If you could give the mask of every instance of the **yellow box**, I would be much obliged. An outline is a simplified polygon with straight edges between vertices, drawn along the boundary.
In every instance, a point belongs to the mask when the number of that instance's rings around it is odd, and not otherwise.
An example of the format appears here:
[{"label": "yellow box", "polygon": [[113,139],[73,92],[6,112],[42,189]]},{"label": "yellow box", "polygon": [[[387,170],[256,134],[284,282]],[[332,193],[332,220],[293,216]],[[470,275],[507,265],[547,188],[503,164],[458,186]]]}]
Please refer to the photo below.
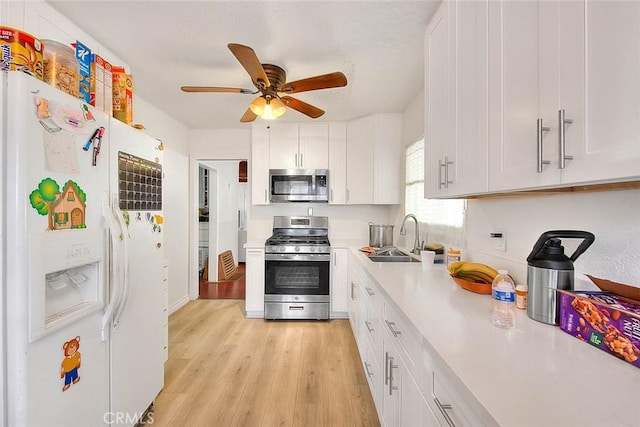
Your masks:
[{"label": "yellow box", "polygon": [[112,66],[112,75],[113,111],[113,117],[121,121],[126,124],[131,125],[133,121],[133,80],[131,76],[126,73],[124,67],[120,67]]}]

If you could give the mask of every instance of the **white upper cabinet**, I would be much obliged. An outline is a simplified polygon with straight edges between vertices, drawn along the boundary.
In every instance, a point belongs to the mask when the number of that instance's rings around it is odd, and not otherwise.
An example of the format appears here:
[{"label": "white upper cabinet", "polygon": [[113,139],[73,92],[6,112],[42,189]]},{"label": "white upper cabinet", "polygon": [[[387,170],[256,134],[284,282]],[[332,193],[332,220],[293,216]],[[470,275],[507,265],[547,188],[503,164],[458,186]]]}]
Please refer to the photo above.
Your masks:
[{"label": "white upper cabinet", "polygon": [[569,160],[562,172],[562,182],[567,184],[597,181],[621,181],[640,178],[640,1],[588,1],[584,4],[571,2],[561,2],[562,17],[566,17],[566,22],[561,23],[562,37],[574,37],[582,32],[585,36],[564,56],[581,58],[585,53],[586,71],[578,68],[577,73],[567,78],[579,90],[584,88],[585,93],[580,98],[585,106],[577,106],[576,112],[566,108],[566,118],[575,120],[566,129],[566,155],[573,155],[573,160]]},{"label": "white upper cabinet", "polygon": [[271,169],[328,169],[329,163],[329,126],[325,123],[303,124],[281,122],[268,125],[270,146],[269,157],[269,164]]},{"label": "white upper cabinet", "polygon": [[486,2],[452,2],[446,1],[441,4],[427,29],[425,39],[425,110],[426,114],[425,163],[425,190],[428,197],[450,197],[482,193],[488,190],[487,160],[488,142],[488,119],[487,94],[488,88],[487,65],[487,35]]},{"label": "white upper cabinet", "polygon": [[604,1],[569,2],[557,1],[519,2],[505,1],[489,1],[490,150],[489,155],[489,186],[491,191],[528,189],[631,180],[640,177],[640,146],[637,141],[640,134],[640,62],[640,2]]},{"label": "white upper cabinet", "polygon": [[346,176],[347,170],[346,157],[347,143],[346,139],[347,127],[346,122],[329,123],[329,185],[330,189],[329,200],[329,204],[346,204]]},{"label": "white upper cabinet", "polygon": [[347,204],[399,204],[401,199],[402,165],[401,130],[402,123],[400,114],[375,114],[347,122],[347,166],[346,183],[347,189],[346,200]]}]

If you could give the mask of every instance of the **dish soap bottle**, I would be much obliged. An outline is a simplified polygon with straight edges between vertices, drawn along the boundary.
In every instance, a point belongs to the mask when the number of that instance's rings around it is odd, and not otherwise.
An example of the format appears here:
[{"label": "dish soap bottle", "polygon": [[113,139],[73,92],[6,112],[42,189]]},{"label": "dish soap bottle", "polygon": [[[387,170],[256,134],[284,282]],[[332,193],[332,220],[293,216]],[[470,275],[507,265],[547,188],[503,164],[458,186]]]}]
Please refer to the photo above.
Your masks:
[{"label": "dish soap bottle", "polygon": [[507,270],[498,270],[498,274],[493,281],[492,286],[492,295],[493,299],[492,306],[492,319],[494,326],[507,329],[515,326],[515,284],[509,275]]}]

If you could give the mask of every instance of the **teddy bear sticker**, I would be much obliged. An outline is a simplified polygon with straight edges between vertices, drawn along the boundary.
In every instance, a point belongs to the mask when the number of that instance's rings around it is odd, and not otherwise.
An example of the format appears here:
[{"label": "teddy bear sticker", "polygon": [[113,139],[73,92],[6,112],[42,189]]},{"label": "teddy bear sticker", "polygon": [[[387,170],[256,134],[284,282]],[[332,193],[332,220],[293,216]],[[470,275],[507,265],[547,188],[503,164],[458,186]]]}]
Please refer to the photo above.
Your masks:
[{"label": "teddy bear sticker", "polygon": [[62,347],[65,356],[61,364],[60,378],[64,378],[64,385],[62,389],[63,392],[70,388],[72,383],[76,384],[80,379],[78,371],[81,365],[81,354],[78,350],[80,345],[80,337],[76,335],[76,337],[64,343]]}]

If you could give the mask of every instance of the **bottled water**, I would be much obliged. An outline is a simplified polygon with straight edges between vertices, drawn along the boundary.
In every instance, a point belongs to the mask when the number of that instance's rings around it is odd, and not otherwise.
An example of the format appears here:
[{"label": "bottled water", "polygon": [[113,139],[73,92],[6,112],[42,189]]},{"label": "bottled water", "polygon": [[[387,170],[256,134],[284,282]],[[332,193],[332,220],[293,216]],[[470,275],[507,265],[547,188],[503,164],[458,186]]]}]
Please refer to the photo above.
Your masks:
[{"label": "bottled water", "polygon": [[507,270],[498,270],[498,274],[492,284],[492,295],[493,299],[492,320],[494,325],[501,328],[511,328],[515,326],[515,284],[509,275]]}]

